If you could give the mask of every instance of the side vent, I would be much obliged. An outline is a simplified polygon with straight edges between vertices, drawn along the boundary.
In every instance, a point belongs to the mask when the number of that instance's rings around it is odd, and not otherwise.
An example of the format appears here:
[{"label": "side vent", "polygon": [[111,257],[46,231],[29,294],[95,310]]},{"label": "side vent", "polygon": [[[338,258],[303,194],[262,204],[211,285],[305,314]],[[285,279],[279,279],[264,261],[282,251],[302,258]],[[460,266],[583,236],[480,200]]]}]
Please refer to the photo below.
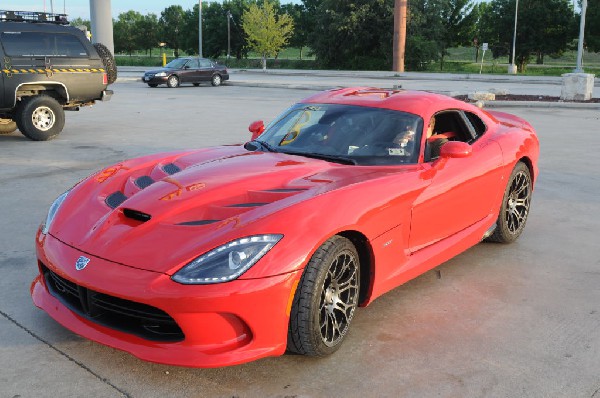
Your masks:
[{"label": "side vent", "polygon": [[146,222],[150,220],[151,219],[151,215],[146,213],[141,212],[136,210],[125,208],[123,210],[124,217],[125,216],[128,218],[136,220],[142,222]]},{"label": "side vent", "polygon": [[266,205],[269,203],[264,203],[260,202],[262,203],[242,203],[229,205],[226,207],[248,208],[249,207],[257,207]]}]

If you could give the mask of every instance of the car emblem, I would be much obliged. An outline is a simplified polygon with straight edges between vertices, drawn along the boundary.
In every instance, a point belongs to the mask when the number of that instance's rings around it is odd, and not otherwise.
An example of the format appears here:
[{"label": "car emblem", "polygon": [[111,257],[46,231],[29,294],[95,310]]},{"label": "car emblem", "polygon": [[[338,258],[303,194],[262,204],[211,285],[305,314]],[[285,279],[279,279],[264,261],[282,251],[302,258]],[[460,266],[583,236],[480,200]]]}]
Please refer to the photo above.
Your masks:
[{"label": "car emblem", "polygon": [[75,264],[75,267],[77,271],[83,270],[88,264],[90,261],[90,259],[84,256],[80,256],[77,260]]}]

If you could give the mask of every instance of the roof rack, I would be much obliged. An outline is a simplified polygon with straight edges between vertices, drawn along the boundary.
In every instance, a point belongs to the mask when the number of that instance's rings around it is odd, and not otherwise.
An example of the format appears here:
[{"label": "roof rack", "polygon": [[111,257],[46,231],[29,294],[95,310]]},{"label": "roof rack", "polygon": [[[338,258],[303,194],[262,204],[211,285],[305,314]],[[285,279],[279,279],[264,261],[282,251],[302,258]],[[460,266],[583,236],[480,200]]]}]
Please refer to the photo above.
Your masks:
[{"label": "roof rack", "polygon": [[22,22],[45,23],[52,23],[56,24],[65,25],[69,24],[66,14],[61,14],[41,12],[25,11],[16,11],[0,10],[0,22],[7,21]]}]

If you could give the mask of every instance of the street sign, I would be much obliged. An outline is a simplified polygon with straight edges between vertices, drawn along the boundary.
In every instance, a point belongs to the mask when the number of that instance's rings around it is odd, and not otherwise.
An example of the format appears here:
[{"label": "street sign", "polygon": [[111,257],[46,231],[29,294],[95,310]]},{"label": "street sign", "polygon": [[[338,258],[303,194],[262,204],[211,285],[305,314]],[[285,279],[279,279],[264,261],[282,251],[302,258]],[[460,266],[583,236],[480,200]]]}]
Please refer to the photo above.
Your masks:
[{"label": "street sign", "polygon": [[487,51],[488,49],[488,43],[483,43],[482,45],[482,49],[483,51]]}]

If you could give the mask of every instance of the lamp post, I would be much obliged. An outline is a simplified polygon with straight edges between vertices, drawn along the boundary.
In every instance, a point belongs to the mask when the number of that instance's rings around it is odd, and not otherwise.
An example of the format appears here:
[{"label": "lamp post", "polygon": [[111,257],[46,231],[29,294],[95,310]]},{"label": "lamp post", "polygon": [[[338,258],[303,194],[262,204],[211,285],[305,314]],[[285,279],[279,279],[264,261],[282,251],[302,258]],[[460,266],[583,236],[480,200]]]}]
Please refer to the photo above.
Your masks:
[{"label": "lamp post", "polygon": [[517,30],[518,8],[519,0],[516,0],[515,13],[514,32],[513,36],[512,51],[512,61],[508,68],[508,73],[511,74],[516,74],[517,72],[517,67],[515,64],[516,41]]},{"label": "lamp post", "polygon": [[577,62],[576,68],[572,73],[585,73],[582,66],[583,48],[584,38],[585,20],[587,5],[587,0],[583,0],[582,3],[581,15],[580,24],[580,29],[578,45]]},{"label": "lamp post", "polygon": [[202,40],[202,0],[199,0],[199,57],[201,58],[203,57]]}]

